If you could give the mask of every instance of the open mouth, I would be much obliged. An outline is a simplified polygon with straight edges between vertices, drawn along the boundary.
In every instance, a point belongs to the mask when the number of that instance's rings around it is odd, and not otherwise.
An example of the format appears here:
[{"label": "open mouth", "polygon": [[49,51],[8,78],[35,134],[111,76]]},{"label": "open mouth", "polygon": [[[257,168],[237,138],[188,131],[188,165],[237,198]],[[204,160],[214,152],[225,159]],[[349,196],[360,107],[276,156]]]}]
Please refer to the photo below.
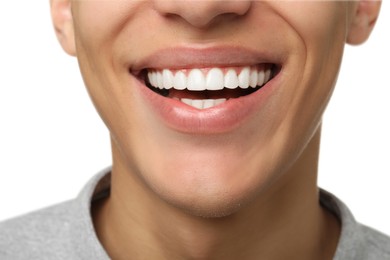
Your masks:
[{"label": "open mouth", "polygon": [[259,90],[270,81],[271,81],[280,70],[279,65],[267,63],[257,65],[241,67],[211,68],[199,68],[175,70],[165,69],[143,69],[141,76],[147,87],[156,93],[162,96],[178,100],[188,105],[197,109],[205,109],[217,106],[231,99],[238,98],[249,95]]}]

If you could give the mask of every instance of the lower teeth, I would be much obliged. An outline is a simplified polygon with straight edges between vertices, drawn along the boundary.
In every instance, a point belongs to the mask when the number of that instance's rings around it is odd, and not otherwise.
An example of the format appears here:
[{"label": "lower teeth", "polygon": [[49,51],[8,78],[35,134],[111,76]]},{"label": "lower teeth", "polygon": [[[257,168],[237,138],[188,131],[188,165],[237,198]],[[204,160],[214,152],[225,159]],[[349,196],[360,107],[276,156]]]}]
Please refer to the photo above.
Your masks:
[{"label": "lower teeth", "polygon": [[188,105],[198,109],[205,109],[213,107],[225,102],[228,99],[223,98],[219,99],[201,99],[203,100],[197,99],[191,99],[183,98],[179,100]]}]

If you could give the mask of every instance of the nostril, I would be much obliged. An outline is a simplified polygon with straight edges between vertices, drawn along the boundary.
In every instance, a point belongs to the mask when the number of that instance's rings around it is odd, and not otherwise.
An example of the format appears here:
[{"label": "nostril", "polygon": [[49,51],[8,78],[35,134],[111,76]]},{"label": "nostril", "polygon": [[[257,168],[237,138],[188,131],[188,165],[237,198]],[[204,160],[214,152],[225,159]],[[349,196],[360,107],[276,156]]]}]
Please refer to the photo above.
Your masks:
[{"label": "nostril", "polygon": [[162,1],[158,0],[153,1],[156,10],[166,17],[173,17],[178,16],[193,26],[199,28],[203,28],[208,26],[218,19],[219,23],[225,17],[231,19],[232,16],[243,16],[248,12],[252,5],[252,1],[242,0],[229,1],[221,0],[197,1],[188,1],[166,0]]}]

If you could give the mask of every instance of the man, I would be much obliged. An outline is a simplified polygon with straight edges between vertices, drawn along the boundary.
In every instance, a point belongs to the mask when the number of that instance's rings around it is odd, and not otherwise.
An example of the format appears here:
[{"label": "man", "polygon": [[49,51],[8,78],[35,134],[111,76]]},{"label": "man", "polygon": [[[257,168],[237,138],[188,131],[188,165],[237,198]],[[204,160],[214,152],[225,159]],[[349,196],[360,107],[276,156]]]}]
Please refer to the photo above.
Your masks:
[{"label": "man", "polygon": [[85,84],[98,111],[110,131],[112,143],[113,166],[93,178],[77,199],[3,223],[0,228],[0,255],[2,259],[270,259],[390,259],[390,240],[380,233],[355,222],[345,205],[330,194],[317,188],[316,177],[322,115],[334,88],[345,43],[359,44],[367,39],[375,23],[380,7],[380,1],[177,1],[173,0],[111,1],[51,0],[52,15],[59,41],[67,53],[77,56]]}]

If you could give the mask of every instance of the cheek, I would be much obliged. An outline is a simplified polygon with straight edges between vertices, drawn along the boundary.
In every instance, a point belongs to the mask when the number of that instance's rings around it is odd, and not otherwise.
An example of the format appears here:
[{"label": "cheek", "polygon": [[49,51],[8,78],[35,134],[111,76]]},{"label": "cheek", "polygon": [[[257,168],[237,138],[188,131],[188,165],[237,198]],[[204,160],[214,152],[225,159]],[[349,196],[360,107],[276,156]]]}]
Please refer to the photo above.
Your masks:
[{"label": "cheek", "polygon": [[[118,62],[118,55],[115,56],[116,47],[122,40],[118,35],[124,35],[125,24],[132,20],[138,9],[146,1],[91,1],[75,0],[72,4],[72,13],[74,21],[76,40],[77,55],[80,67],[85,84],[93,102],[96,108],[108,127],[117,124],[123,116],[123,109],[118,105],[125,102],[130,110],[133,103],[128,102],[129,97],[122,94],[129,86],[129,80],[126,67],[124,63]],[[113,100],[118,100],[118,102],[113,102]],[[123,122],[129,126],[128,122]]]},{"label": "cheek", "polygon": [[300,76],[294,78],[297,88],[294,92],[287,94],[291,97],[290,110],[291,120],[290,125],[294,125],[292,133],[302,132],[306,129],[311,129],[316,128],[321,120],[322,114],[331,96],[336,80],[340,65],[345,42],[347,17],[347,4],[339,1],[326,1],[322,2],[314,1],[300,1],[289,3],[284,2],[280,6],[280,10],[281,15],[290,25],[294,31],[300,44],[300,49],[293,55],[292,59],[295,67],[295,73]]},{"label": "cheek", "polygon": [[117,32],[125,22],[132,19],[144,1],[115,1],[115,3],[112,1],[93,1],[75,0],[72,4],[72,13],[75,20],[83,35],[90,37],[93,36],[100,36],[105,37],[102,35],[118,33]]},{"label": "cheek", "polygon": [[[114,46],[129,42],[122,38],[135,38],[143,32],[145,26],[134,26],[130,32],[125,32],[127,24],[134,24],[135,16],[144,16],[141,10],[145,10],[141,7],[147,3],[146,1],[93,1],[75,0],[72,4],[72,12],[76,34],[77,47],[90,58],[93,59],[94,57],[109,51]],[[117,36],[122,35],[122,37]]]},{"label": "cheek", "polygon": [[305,49],[306,61],[306,69],[310,72],[311,66],[315,67],[323,65],[328,62],[334,60],[334,64],[338,63],[340,59],[340,50],[344,45],[346,37],[348,3],[340,1],[293,1],[291,2],[284,2],[277,7],[281,16],[290,26]]},{"label": "cheek", "polygon": [[275,8],[279,13],[291,27],[293,29],[301,36],[302,40],[306,41],[310,39],[326,38],[333,35],[338,26],[345,23],[347,18],[348,4],[342,1],[291,1],[289,2],[277,3]]}]

